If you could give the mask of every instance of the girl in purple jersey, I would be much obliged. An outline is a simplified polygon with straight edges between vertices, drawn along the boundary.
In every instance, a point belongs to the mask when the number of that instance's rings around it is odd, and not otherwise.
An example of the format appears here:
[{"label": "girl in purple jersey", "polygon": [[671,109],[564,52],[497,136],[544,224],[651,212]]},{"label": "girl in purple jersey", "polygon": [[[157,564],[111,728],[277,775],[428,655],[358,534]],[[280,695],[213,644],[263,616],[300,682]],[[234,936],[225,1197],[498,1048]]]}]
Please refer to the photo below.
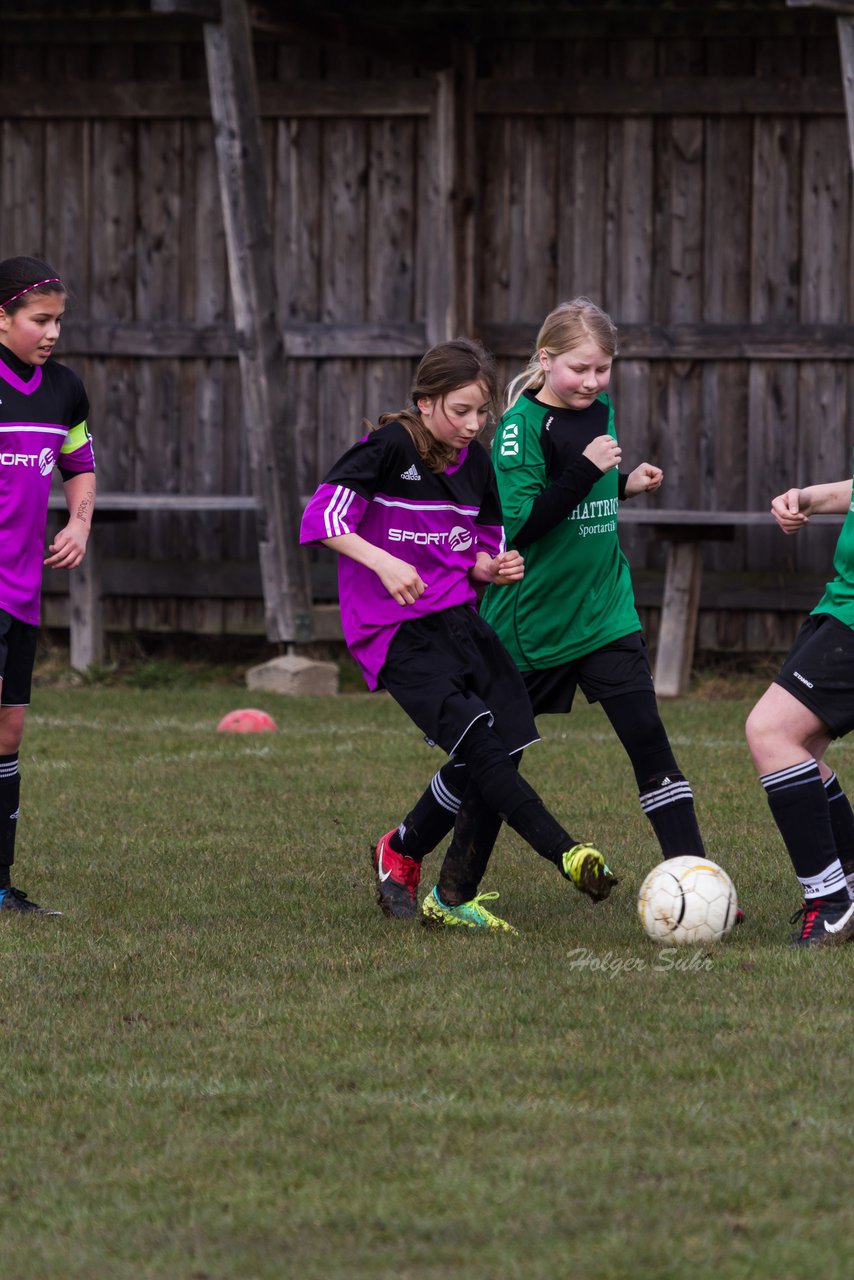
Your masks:
[{"label": "girl in purple jersey", "polygon": [[[54,569],[75,569],[85,556],[95,497],[94,461],[87,424],[88,401],[80,378],[51,359],[65,307],[66,291],[57,271],[40,259],[21,257],[0,261],[0,911],[60,915],[39,906],[11,884],[20,796],[19,754],[35,656],[43,564]],[[70,517],[43,555],[51,477],[55,465],[61,473]]]},{"label": "girl in purple jersey", "polygon": [[[580,890],[595,900],[607,897],[616,881],[598,850],[569,836],[516,769],[523,748],[538,739],[524,682],[494,632],[476,613],[476,587],[489,584],[512,586],[525,573],[521,555],[505,550],[496,485],[489,457],[477,439],[496,400],[496,376],[493,360],[479,343],[458,339],[431,347],[420,363],[411,393],[411,408],[387,415],[335,464],[304,511],[301,542],[322,542],[339,553],[339,591],[344,636],[371,689],[385,687],[433,745],[440,744],[451,758],[460,810],[453,839],[472,855],[452,858],[453,875],[443,873],[421,907],[421,920],[428,925],[512,930],[482,905],[491,895],[476,893],[486,863],[478,851],[490,849],[503,819]],[[379,901],[387,915],[416,916],[421,859],[436,843],[429,831],[419,830],[417,805],[409,820],[380,841],[373,855]],[[425,812],[435,809],[435,785],[449,767],[445,765],[419,804]]]}]

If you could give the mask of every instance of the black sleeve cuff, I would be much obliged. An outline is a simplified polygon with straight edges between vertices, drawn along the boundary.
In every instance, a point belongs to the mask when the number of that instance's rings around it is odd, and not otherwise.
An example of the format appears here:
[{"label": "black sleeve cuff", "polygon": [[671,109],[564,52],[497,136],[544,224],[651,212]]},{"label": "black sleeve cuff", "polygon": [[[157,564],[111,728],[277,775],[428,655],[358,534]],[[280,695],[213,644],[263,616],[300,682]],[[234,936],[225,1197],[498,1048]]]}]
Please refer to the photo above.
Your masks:
[{"label": "black sleeve cuff", "polygon": [[514,545],[523,548],[549,533],[570,515],[604,473],[585,457],[581,456],[570,463],[558,479],[550,486],[541,492],[534,501],[528,519],[513,539]]}]

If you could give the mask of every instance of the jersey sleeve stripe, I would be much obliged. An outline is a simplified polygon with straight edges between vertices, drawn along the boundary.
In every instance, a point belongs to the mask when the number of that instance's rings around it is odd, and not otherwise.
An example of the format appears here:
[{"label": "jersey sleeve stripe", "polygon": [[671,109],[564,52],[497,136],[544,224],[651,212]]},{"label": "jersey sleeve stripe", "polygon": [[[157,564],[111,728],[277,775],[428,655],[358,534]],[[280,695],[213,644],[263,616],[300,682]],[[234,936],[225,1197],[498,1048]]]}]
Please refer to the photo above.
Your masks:
[{"label": "jersey sleeve stripe", "polygon": [[351,532],[346,522],[346,515],[352,503],[356,496],[355,492],[342,486],[337,486],[332,499],[324,511],[324,526],[329,537],[342,535]]}]

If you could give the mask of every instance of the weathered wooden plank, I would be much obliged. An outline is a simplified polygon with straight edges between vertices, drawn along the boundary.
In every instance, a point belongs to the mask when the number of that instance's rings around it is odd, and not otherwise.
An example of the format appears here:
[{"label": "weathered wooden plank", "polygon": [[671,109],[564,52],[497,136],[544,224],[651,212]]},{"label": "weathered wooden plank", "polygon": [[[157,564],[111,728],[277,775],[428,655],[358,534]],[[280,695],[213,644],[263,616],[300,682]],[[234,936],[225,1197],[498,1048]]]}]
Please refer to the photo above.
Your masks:
[{"label": "weathered wooden plank", "polygon": [[[295,119],[278,121],[275,126],[275,176],[272,199],[273,248],[280,313],[286,327],[285,352],[290,358],[289,412],[296,440],[297,492],[310,491],[320,478],[317,455],[318,439],[322,429],[317,412],[318,361],[297,359],[287,336],[287,327],[297,322],[318,321],[321,313],[320,284],[322,167],[321,163],[321,134],[324,127],[319,120]],[[275,71],[280,78],[291,78],[315,69],[319,79],[319,51],[313,46],[279,46],[276,51]]]},{"label": "weathered wooden plank", "polygon": [[[661,78],[621,83],[590,77],[570,80],[514,80],[511,100],[506,83],[480,79],[475,86],[475,109],[478,115],[520,116],[604,116],[609,117],[695,115],[845,115],[846,107],[842,85],[826,77],[770,80],[707,76]],[[29,94],[13,97],[3,111],[8,119],[208,119],[210,112],[205,84],[191,81],[128,81],[113,84],[75,79],[36,87]],[[431,107],[427,80],[409,79],[390,82],[287,81],[259,84],[259,111],[264,118],[356,118],[430,115]]]},{"label": "weathered wooden plank", "polygon": [[605,305],[612,315],[628,321],[635,321],[648,314],[653,272],[653,132],[651,122],[629,120],[609,128],[607,213],[605,231]]},{"label": "weathered wooden plank", "polygon": [[[10,99],[8,110],[4,104],[4,118],[25,120],[70,119],[210,119],[210,102],[205,81],[171,80],[128,80],[113,83],[75,78],[44,85],[35,81],[31,92]],[[431,89],[428,81],[411,78],[389,81],[292,80],[267,82],[258,86],[259,112],[264,118],[361,118],[399,116],[427,116],[431,109]]]},{"label": "weathered wooden plank", "polygon": [[[360,324],[364,322],[367,290],[365,229],[367,213],[367,127],[363,120],[349,119],[326,122],[323,133],[322,154],[320,289],[320,320]],[[364,411],[364,364],[353,357],[325,361],[318,368],[317,422],[322,423],[317,452],[320,475],[361,434],[360,424]]]},{"label": "weathered wooden plank", "polygon": [[88,183],[80,178],[87,173],[90,153],[90,126],[49,121],[45,126],[45,162],[51,179],[45,186],[45,247],[75,295],[87,287],[89,276],[89,231],[92,215],[88,200]]},{"label": "weathered wooden plank", "polygon": [[392,328],[397,320],[414,320],[414,296],[412,246],[415,210],[414,143],[414,122],[388,119],[370,122],[368,127],[366,249],[366,285],[365,318],[370,323],[384,324]]},{"label": "weathered wooden plank", "polygon": [[538,326],[556,301],[555,273],[557,253],[557,204],[560,188],[560,175],[557,168],[558,150],[558,122],[553,118],[542,117],[523,121],[511,117],[508,123],[508,150],[504,159],[510,170],[509,189],[509,236],[507,269],[509,290],[514,316]]},{"label": "weathered wooden plank", "polygon": [[[850,360],[854,357],[854,337],[850,325],[801,324],[770,319],[767,323],[745,324],[644,324],[622,323],[619,313],[615,311],[615,318],[619,324],[619,353],[627,358],[658,360],[747,360],[798,361],[803,359]],[[519,357],[530,353],[536,336],[536,327],[530,324],[496,323],[485,320],[480,327],[484,340],[493,351],[502,356]]]},{"label": "weathered wooden plank", "polygon": [[785,0],[790,8],[816,8],[830,10],[837,13],[854,13],[854,0]]},{"label": "weathered wooden plank", "polygon": [[[802,122],[778,117],[754,122],[753,192],[750,319],[757,323],[793,322],[800,318],[802,215],[800,195],[802,174]],[[761,507],[793,482],[798,448],[797,375],[795,363],[757,360],[751,364],[748,385],[749,434],[747,468],[747,505]],[[800,40],[763,39],[757,42],[757,76],[770,79],[799,75],[803,52]],[[757,529],[746,550],[746,567],[757,568],[773,562],[780,549],[776,531]],[[747,644],[762,644],[763,621],[758,617],[747,625]]]},{"label": "weathered wooden plank", "polygon": [[[733,0],[706,0],[701,10],[692,6],[680,10],[659,5],[599,4],[592,8],[588,0],[583,4],[536,9],[536,33],[540,42],[613,41],[616,22],[622,39],[694,37],[707,39],[754,36],[758,22],[783,34],[811,35],[825,32],[833,14],[826,8],[787,10],[766,2],[733,4]],[[139,44],[181,42],[187,44],[200,40],[199,18],[131,12],[119,17],[100,11],[96,23],[68,17],[68,0],[50,6],[32,3],[4,17],[4,41],[22,44],[44,43],[48,16],[50,39],[62,44],[90,42],[95,46],[123,41]],[[446,40],[458,34],[463,17],[467,33],[491,54],[491,44],[514,45],[531,38],[531,13],[528,6],[497,9],[481,5],[445,7],[433,11],[422,5],[407,6],[412,23],[408,35],[412,48],[419,49],[426,22]],[[270,0],[264,7],[254,3],[251,15],[257,43],[270,33],[275,39],[318,41],[318,17],[312,12],[307,23],[289,22],[282,10],[281,0]],[[400,58],[402,6],[390,5],[394,20],[395,55]],[[326,40],[339,38],[331,24],[322,31]],[[440,25],[443,8],[453,30]],[[373,4],[373,13],[383,12]]]},{"label": "weathered wooden plank", "polygon": [[854,169],[854,18],[846,18],[840,17],[837,21],[837,28],[843,87],[846,109],[849,155],[852,169]]},{"label": "weathered wooden plank", "polygon": [[[751,179],[753,131],[752,120],[717,117],[704,120],[704,193],[702,243],[702,320],[715,324],[749,318],[750,272]],[[700,413],[696,436],[699,472],[703,486],[704,506],[746,506],[748,391],[748,368],[746,360],[703,361],[701,372]],[[748,70],[752,65],[752,50],[747,42],[721,40],[708,49],[710,70],[724,73]],[[706,554],[706,571],[727,568],[734,571],[743,568],[745,538],[738,539],[734,547],[711,546]],[[727,620],[719,642],[725,645],[733,642],[733,631]],[[726,233],[721,235],[722,211],[725,211]]]},{"label": "weathered wooden plank", "polygon": [[458,127],[458,106],[456,80],[453,71],[444,71],[435,76],[430,131],[429,174],[426,208],[428,232],[433,247],[424,283],[426,337],[429,346],[455,336],[458,329],[457,300],[453,285],[456,248],[453,223],[453,199],[457,168],[456,131]]},{"label": "weathered wooden plank", "polygon": [[[509,189],[511,176],[507,164],[493,162],[492,157],[507,155],[509,123],[500,117],[480,118],[475,120],[478,156],[478,198],[475,209],[476,241],[478,245],[478,270],[476,274],[475,317],[478,330],[482,336],[488,323],[506,324],[514,318],[509,295]],[[528,335],[523,351],[509,351],[510,355],[528,354],[533,344],[536,328],[530,333],[531,326],[526,326]],[[429,260],[429,247],[425,242],[424,249],[419,255],[425,274]]]},{"label": "weathered wooden plank", "polygon": [[665,76],[621,83],[594,77],[572,80],[512,80],[512,97],[502,79],[478,80],[476,94],[476,111],[485,115],[658,116],[700,115],[843,115],[845,105],[841,86],[825,77],[778,77],[759,80],[754,77]]},{"label": "weathered wooden plank", "polygon": [[48,257],[44,239],[44,186],[41,180],[44,161],[44,125],[6,119],[0,126],[0,146],[2,150],[2,180],[0,184],[0,223],[3,229],[4,244],[8,246],[4,256],[25,254],[40,257]]},{"label": "weathered wooden plank", "polygon": [[851,214],[850,173],[848,164],[846,131],[841,121],[804,121],[802,132],[802,168],[801,181],[803,226],[807,230],[801,245],[800,318],[806,322],[838,323],[847,320],[848,287],[851,276],[849,232]]},{"label": "weathered wooden plank", "polygon": [[609,255],[602,229],[606,226],[607,123],[601,119],[560,119],[558,129],[559,184],[557,204],[555,290],[554,301],[565,300],[581,295],[605,301],[608,296],[605,283],[606,265]]},{"label": "weathered wooden plank", "polygon": [[654,314],[672,323],[686,323],[696,319],[702,312],[701,287],[702,283],[704,146],[703,121],[697,117],[679,117],[668,123],[661,122],[656,130],[656,178],[655,260],[663,265],[653,278],[653,300]]}]

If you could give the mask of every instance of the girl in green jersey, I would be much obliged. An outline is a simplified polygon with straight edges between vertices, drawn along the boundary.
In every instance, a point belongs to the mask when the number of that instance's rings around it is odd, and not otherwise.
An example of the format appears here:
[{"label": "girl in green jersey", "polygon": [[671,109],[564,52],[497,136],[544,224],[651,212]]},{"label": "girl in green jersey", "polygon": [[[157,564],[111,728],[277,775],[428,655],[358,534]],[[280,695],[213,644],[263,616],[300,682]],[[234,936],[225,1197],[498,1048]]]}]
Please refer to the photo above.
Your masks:
[{"label": "girl in green jersey", "polygon": [[746,724],[747,741],[772,814],[788,850],[805,901],[790,921],[802,920],[797,946],[845,941],[854,936],[854,813],[834,772],[823,759],[830,742],[854,729],[854,511],[852,507],[852,480],[848,480],[791,489],[773,499],[771,513],[786,534],[798,533],[815,513],[846,514],[834,556],[835,575],[801,629],[777,677],[753,709]]},{"label": "girl in green jersey", "polygon": [[536,713],[569,712],[578,686],[590,702],[599,702],[632,762],[642,808],[654,829],[663,856],[704,855],[691,786],[678,767],[658,710],[649,661],[634,600],[629,567],[618,540],[619,502],[660,488],[662,471],[646,461],[627,474],[618,472],[621,455],[614,423],[614,408],[607,391],[617,347],[616,329],[610,318],[586,297],[560,304],[543,322],[529,367],[508,387],[507,406],[494,439],[493,452],[508,544],[525,555],[525,578],[504,602],[488,589],[481,610],[521,668]]}]

